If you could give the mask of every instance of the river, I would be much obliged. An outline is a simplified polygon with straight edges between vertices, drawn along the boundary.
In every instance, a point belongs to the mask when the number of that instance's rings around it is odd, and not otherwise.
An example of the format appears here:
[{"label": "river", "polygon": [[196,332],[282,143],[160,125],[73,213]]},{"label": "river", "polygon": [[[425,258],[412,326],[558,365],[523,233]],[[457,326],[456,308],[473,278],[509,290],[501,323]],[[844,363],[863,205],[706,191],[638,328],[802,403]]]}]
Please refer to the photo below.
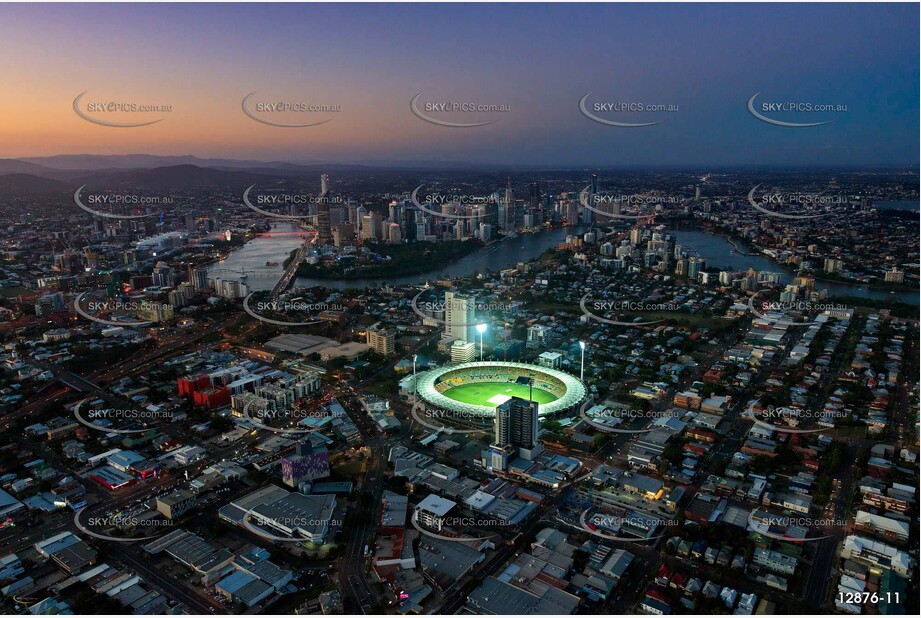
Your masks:
[{"label": "river", "polygon": [[[677,243],[682,245],[686,251],[706,259],[709,266],[735,271],[753,269],[760,271],[775,272],[780,273],[783,282],[788,283],[795,277],[792,273],[766,256],[756,255],[745,255],[736,251],[725,237],[698,230],[670,229],[665,232],[674,236]],[[828,289],[830,296],[848,296],[871,299],[882,299],[895,300],[914,305],[919,304],[919,292],[893,292],[868,288],[864,285],[816,280],[816,289]],[[748,247],[735,241],[742,250],[749,251]]]},{"label": "river", "polygon": [[[251,291],[260,291],[271,290],[281,277],[284,271],[282,264],[289,254],[304,243],[303,234],[298,234],[298,228],[293,224],[285,222],[272,223],[271,233],[257,236],[241,247],[234,250],[223,260],[208,267],[208,277],[219,277],[225,279],[236,279],[245,272],[247,277],[246,281]],[[277,266],[267,266],[267,263],[277,263]]]},{"label": "river", "polygon": [[[439,270],[424,274],[386,279],[380,278],[350,281],[297,278],[294,285],[304,287],[322,286],[333,289],[379,287],[384,283],[395,285],[411,283],[419,284],[439,278],[465,277],[489,270],[497,271],[537,257],[565,239],[567,235],[580,234],[586,230],[585,225],[524,234],[489,245]],[[273,224],[273,235],[260,235],[234,251],[224,260],[209,267],[209,275],[235,279],[245,270],[250,289],[254,291],[271,290],[283,272],[281,264],[303,241],[301,234],[284,234],[298,231],[292,223],[279,222]],[[783,281],[790,282],[794,275],[765,256],[747,256],[735,251],[726,238],[701,230],[668,230],[687,251],[707,259],[707,265],[737,271],[752,268],[756,270],[781,273]],[[915,305],[919,305],[919,294],[915,292],[898,292],[870,289],[863,285],[821,281],[816,284],[821,289],[826,287],[833,296],[850,296],[872,299],[891,299]],[[266,262],[277,262],[279,266],[266,266]]]},{"label": "river", "polygon": [[411,284],[420,284],[437,279],[473,276],[478,272],[495,271],[515,266],[518,262],[527,262],[541,255],[548,249],[565,240],[567,235],[580,234],[586,230],[588,226],[576,226],[549,230],[541,230],[532,234],[524,234],[488,245],[438,270],[423,274],[385,279],[378,278],[349,281],[335,281],[320,279],[297,278],[295,285],[304,287],[323,286],[335,289],[377,287],[385,282],[390,285]]}]

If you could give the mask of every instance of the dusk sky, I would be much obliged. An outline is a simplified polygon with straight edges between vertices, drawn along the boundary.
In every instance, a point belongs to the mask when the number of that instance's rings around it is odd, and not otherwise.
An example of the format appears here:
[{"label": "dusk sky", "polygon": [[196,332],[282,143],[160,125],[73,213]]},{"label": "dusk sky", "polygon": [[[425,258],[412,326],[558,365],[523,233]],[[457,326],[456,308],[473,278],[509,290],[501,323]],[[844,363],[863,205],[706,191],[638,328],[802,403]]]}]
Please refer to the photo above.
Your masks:
[{"label": "dusk sky", "polygon": [[[99,5],[0,5],[0,158],[65,154],[163,154],[311,162],[454,161],[558,166],[701,165],[892,165],[917,169],[919,148],[919,8],[916,4],[728,5],[486,5],[229,5]],[[242,113],[240,100],[254,90],[259,99],[341,105],[342,112],[302,116],[333,121],[315,127],[281,128],[258,123]],[[170,104],[170,113],[137,114],[138,119],[164,118],[155,125],[132,128],[103,127],[79,118],[72,109],[73,98],[86,90],[86,100]],[[411,114],[409,100],[420,91],[424,101],[469,101],[510,106],[509,113],[437,116],[452,121],[499,120],[487,126],[455,129],[427,123]],[[847,105],[845,113],[776,113],[773,117],[794,122],[835,121],[819,127],[793,128],[775,126],[754,118],[745,105],[757,91],[761,101],[793,101]],[[592,101],[626,101],[679,106],[674,113],[600,113],[604,118],[631,122],[666,121],[642,128],[609,127],[580,114],[578,100],[590,91]]]}]

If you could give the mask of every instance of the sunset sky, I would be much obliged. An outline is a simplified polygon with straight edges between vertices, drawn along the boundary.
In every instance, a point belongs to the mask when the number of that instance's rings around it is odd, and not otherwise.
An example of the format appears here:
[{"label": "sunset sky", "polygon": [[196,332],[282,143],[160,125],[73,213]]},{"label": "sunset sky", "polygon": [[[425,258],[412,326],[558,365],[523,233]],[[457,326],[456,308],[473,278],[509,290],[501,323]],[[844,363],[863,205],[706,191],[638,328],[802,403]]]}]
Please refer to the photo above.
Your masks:
[{"label": "sunset sky", "polygon": [[[789,164],[917,166],[919,146],[919,9],[917,5],[530,5],[276,5],[230,4],[141,6],[100,4],[92,5],[0,5],[0,158],[73,154],[165,154],[312,162],[460,161],[482,163],[569,166]],[[341,113],[304,115],[312,119],[334,118],[325,125],[283,129],[258,123],[243,114],[240,100],[254,90],[262,101],[286,100],[342,106]],[[449,128],[427,123],[410,113],[409,99],[422,91],[424,101],[469,101],[509,105],[511,112],[474,117],[499,122],[476,128]],[[103,127],[78,118],[71,107],[75,97],[86,90],[86,100],[170,104],[171,113],[136,114],[137,119],[164,118],[155,125],[133,128]],[[796,122],[835,119],[830,125],[806,128],[780,128],[755,119],[745,107],[750,96],[760,91],[763,101],[806,101],[847,105],[847,112],[796,115]],[[617,118],[637,122],[665,119],[661,125],[638,128],[608,127],[581,115],[577,101],[590,91],[593,101],[632,101],[678,105],[679,112],[626,115]]]}]

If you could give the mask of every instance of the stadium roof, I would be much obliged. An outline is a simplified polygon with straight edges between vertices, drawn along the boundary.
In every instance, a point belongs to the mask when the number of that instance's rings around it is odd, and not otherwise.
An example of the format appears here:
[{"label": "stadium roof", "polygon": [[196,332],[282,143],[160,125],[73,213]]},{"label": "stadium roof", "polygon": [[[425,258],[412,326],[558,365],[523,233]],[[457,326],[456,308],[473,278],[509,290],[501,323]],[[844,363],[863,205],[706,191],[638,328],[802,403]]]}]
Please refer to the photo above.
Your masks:
[{"label": "stadium roof", "polygon": [[492,418],[495,414],[495,407],[463,403],[447,397],[435,389],[435,383],[445,375],[468,369],[496,367],[497,368],[516,368],[550,376],[560,380],[566,388],[566,392],[555,401],[539,405],[538,416],[546,416],[567,410],[581,403],[586,395],[586,388],[580,380],[565,372],[542,366],[525,363],[502,361],[483,361],[464,363],[439,368],[418,374],[416,381],[419,395],[426,401],[434,406],[463,413]]}]

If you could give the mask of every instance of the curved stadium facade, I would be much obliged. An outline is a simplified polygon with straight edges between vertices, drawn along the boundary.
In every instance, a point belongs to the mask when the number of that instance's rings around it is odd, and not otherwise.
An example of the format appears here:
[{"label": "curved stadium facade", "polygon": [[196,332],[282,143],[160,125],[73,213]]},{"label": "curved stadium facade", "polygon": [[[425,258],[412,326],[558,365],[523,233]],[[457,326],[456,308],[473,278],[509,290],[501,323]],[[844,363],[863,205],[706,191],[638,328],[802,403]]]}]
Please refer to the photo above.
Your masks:
[{"label": "curved stadium facade", "polygon": [[554,369],[523,363],[500,361],[485,361],[464,363],[432,370],[418,374],[416,382],[419,397],[432,406],[464,415],[482,417],[484,421],[492,422],[495,415],[495,408],[511,396],[528,397],[529,383],[532,378],[534,399],[539,402],[539,417],[546,417],[569,411],[585,399],[586,389],[582,382],[570,374]]}]

